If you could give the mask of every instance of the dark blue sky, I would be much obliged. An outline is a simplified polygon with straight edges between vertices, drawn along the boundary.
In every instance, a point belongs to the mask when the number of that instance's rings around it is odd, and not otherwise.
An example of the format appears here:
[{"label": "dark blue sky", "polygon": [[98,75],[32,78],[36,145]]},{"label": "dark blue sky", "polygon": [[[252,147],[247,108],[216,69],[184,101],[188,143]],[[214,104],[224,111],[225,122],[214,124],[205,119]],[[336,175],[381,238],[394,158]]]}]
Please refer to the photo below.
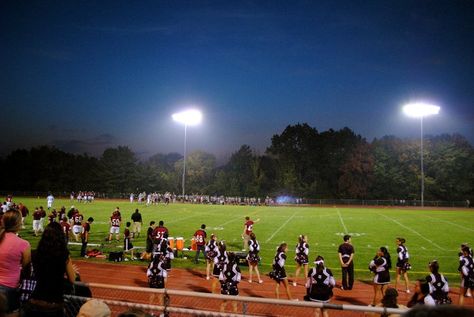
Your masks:
[{"label": "dark blue sky", "polygon": [[205,121],[199,126],[189,128],[188,143],[190,150],[200,149],[214,154],[221,159],[227,157],[244,143],[262,152],[270,145],[271,136],[282,132],[287,125],[306,122],[320,131],[347,126],[370,141],[383,136],[419,137],[419,121],[403,116],[401,106],[408,101],[421,100],[438,104],[442,108],[440,115],[425,120],[425,134],[460,133],[474,144],[474,1],[214,1],[10,1],[0,2],[0,98],[4,136],[0,140],[0,154],[41,144],[51,144],[70,152],[100,154],[107,146],[128,145],[143,158],[156,153],[182,152],[184,128],[171,120],[171,113],[194,104],[203,111]]}]

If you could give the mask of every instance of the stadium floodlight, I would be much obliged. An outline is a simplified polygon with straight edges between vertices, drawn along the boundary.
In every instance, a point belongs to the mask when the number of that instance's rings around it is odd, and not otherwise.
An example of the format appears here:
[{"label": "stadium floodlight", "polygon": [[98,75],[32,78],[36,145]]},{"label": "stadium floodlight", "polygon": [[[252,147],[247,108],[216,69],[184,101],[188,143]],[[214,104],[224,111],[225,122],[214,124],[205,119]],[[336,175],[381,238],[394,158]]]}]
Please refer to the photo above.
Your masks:
[{"label": "stadium floodlight", "polygon": [[199,124],[202,120],[202,114],[199,110],[193,109],[183,111],[179,112],[172,115],[173,120],[180,123],[184,124],[184,146],[183,163],[182,186],[182,192],[183,200],[184,202],[185,190],[185,185],[186,163],[186,154],[187,126],[193,126]]},{"label": "stadium floodlight", "polygon": [[416,118],[420,118],[420,123],[421,129],[420,140],[421,140],[420,144],[421,152],[420,156],[421,164],[420,163],[421,169],[421,207],[424,207],[424,174],[423,151],[423,118],[430,115],[435,115],[439,113],[440,107],[435,105],[424,103],[418,102],[416,103],[411,103],[407,104],[403,107],[403,111],[407,116]]}]

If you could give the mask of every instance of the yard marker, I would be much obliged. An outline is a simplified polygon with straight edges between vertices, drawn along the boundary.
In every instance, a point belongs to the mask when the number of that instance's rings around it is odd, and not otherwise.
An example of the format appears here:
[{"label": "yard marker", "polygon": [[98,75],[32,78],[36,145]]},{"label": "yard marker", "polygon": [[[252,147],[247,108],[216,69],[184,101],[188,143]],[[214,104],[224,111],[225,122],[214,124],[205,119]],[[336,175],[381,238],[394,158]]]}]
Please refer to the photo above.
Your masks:
[{"label": "yard marker", "polygon": [[340,212],[339,208],[336,208],[339,218],[343,226],[344,230],[347,235],[348,231],[348,230],[344,222]]}]

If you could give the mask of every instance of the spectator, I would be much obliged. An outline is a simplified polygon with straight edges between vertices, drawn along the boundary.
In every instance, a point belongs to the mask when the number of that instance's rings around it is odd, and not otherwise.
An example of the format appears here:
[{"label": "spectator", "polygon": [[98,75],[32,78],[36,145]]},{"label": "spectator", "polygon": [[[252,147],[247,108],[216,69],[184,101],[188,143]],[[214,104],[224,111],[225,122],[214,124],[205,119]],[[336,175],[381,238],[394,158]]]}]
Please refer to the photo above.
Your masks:
[{"label": "spectator", "polygon": [[[383,297],[380,304],[377,304],[376,307],[392,308],[401,309],[407,309],[407,307],[398,303],[398,291],[394,288],[387,288]],[[402,315],[398,314],[383,314],[371,313],[367,313],[366,316],[371,316],[392,317],[399,317]]]},{"label": "spectator", "polygon": [[56,221],[47,226],[38,244],[37,250],[32,258],[33,265],[37,282],[36,286],[29,301],[25,304],[23,317],[41,317],[45,316],[49,317],[60,316],[64,316],[64,277],[66,273],[68,283],[74,283],[76,275],[64,238],[61,227]]},{"label": "spectator", "polygon": [[18,237],[17,234],[21,227],[21,213],[16,210],[9,210],[3,215],[0,227],[0,294],[4,295],[6,299],[6,311],[11,312],[19,308],[18,289],[21,269],[30,264],[31,258],[31,248],[29,242],[26,241]]},{"label": "spectator", "polygon": [[91,299],[87,301],[81,306],[81,307],[77,316],[78,317],[110,317],[111,315],[111,311],[109,307],[103,301],[95,299]]}]

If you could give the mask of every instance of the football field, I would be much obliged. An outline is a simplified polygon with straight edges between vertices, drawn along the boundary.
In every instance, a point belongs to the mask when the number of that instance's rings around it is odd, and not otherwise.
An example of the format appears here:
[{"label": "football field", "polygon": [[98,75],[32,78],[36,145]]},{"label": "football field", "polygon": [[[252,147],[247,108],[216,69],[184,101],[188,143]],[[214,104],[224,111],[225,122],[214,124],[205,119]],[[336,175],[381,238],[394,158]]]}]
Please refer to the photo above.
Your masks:
[{"label": "football field", "polygon": [[[367,267],[379,246],[386,246],[391,254],[394,267],[396,262],[396,249],[395,238],[405,237],[412,267],[410,279],[426,276],[428,262],[434,259],[439,260],[441,272],[457,285],[459,279],[457,271],[459,246],[462,242],[474,243],[474,212],[467,210],[419,210],[399,208],[315,207],[283,206],[274,207],[197,205],[176,203],[168,205],[147,206],[123,200],[98,200],[89,204],[73,202],[68,199],[56,199],[53,206],[59,210],[63,205],[68,210],[72,205],[76,206],[86,219],[91,216],[96,220],[92,225],[90,243],[100,244],[98,248],[106,252],[110,250],[120,250],[123,242],[107,244],[105,240],[108,233],[110,216],[115,207],[120,207],[122,218],[121,234],[132,213],[138,208],[143,217],[142,234],[132,242],[137,247],[144,247],[146,231],[151,220],[158,221],[163,220],[172,237],[184,237],[185,247],[189,247],[194,233],[203,223],[207,225],[208,236],[212,233],[216,234],[219,240],[225,240],[229,251],[241,251],[243,244],[241,236],[246,215],[255,221],[254,231],[261,246],[261,271],[264,275],[269,271],[277,246],[283,242],[288,243],[287,273],[292,277],[294,272],[294,250],[299,234],[306,234],[309,240],[311,264],[317,255],[322,255],[328,267],[332,269],[336,276],[340,275],[337,250],[342,241],[342,236],[347,233],[351,235],[356,254],[354,260],[357,279],[369,280],[372,276]],[[33,236],[31,227],[33,210],[37,206],[46,206],[45,198],[14,198],[16,203],[22,202],[30,209],[30,215],[27,220],[27,228],[20,232],[23,238],[29,240],[34,248],[39,238]],[[173,267],[196,268],[190,259],[194,254],[190,251],[186,258],[180,255],[173,262]],[[70,246],[73,257],[79,256],[80,246]],[[204,270],[202,262],[197,267]]]}]

